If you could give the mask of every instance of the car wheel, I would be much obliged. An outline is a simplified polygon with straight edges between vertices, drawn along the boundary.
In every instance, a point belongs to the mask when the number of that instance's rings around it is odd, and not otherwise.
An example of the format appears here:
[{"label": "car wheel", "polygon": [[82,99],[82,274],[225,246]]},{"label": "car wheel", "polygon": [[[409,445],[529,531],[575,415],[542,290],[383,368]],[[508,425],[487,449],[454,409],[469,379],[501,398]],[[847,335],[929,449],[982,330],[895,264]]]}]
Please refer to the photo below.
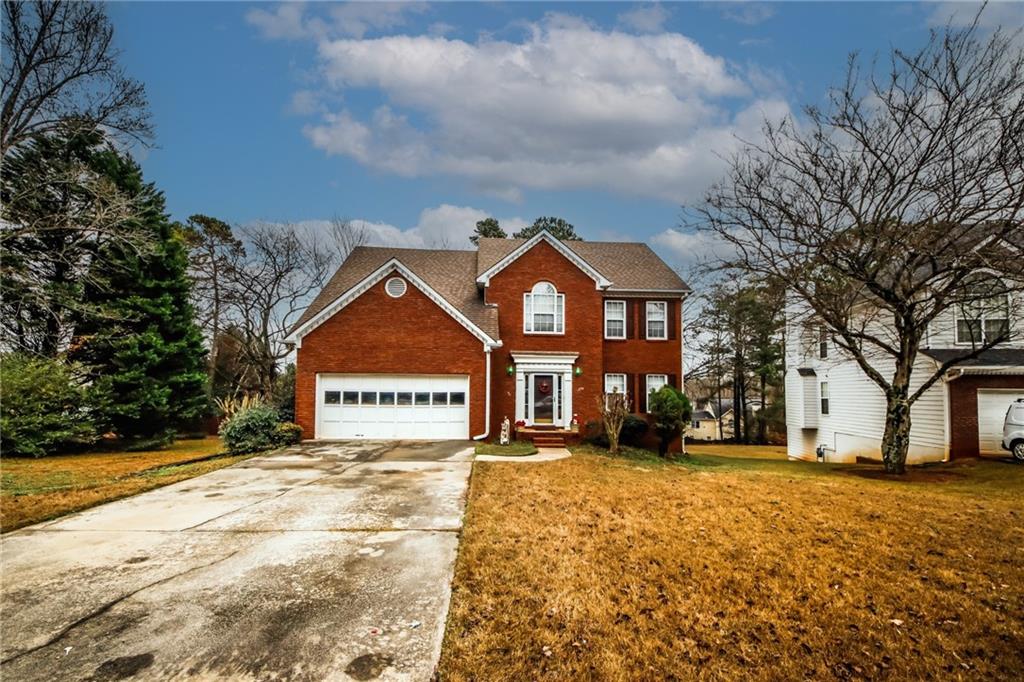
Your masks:
[{"label": "car wheel", "polygon": [[1012,446],[1012,453],[1015,460],[1019,462],[1024,462],[1024,440],[1017,440]]}]

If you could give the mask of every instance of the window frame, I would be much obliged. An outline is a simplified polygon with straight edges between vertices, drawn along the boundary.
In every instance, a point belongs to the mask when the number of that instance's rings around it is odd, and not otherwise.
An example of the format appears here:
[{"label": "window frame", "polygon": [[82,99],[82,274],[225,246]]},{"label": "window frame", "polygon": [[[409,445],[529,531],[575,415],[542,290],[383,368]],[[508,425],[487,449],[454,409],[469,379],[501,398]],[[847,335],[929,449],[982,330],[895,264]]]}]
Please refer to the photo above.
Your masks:
[{"label": "window frame", "polygon": [[[536,283],[529,292],[523,293],[523,333],[533,335],[565,335],[565,294],[559,292],[554,284],[545,280]],[[554,297],[553,331],[536,331],[536,313],[534,309],[534,299],[537,295]],[[544,293],[538,292],[538,288],[547,284],[555,293]],[[539,313],[545,315],[550,313]]]},{"label": "window frame", "polygon": [[645,387],[646,391],[645,396],[644,412],[649,414],[649,400],[650,396],[654,391],[651,390],[651,379],[655,377],[660,377],[663,379],[663,383],[658,388],[660,391],[660,388],[668,384],[668,374],[645,374]]},{"label": "window frame", "polygon": [[[668,301],[645,301],[645,338],[648,340],[668,340],[668,322],[669,308]],[[663,323],[663,328],[662,335],[656,336],[651,334],[651,321]],[[652,319],[651,314],[652,306],[660,306],[661,310],[662,320]]]},{"label": "window frame", "polygon": [[821,416],[830,416],[830,396],[829,381],[823,381],[819,383],[819,408]]},{"label": "window frame", "polygon": [[609,377],[621,377],[621,394],[628,396],[627,375],[624,373],[604,373],[604,393],[608,394],[613,392],[609,390]]},{"label": "window frame", "polygon": [[[1010,293],[1000,280],[996,280],[1003,290],[995,293],[985,299],[974,302],[985,307],[976,318],[968,318],[964,310],[964,304],[958,304],[954,306],[954,320],[953,324],[954,344],[958,346],[972,347],[989,343],[987,336],[987,329],[990,318],[990,309],[1000,308],[1000,316],[991,316],[992,320],[1003,321],[1006,330],[1010,331],[1010,315],[1012,304]],[[967,322],[969,330],[970,323],[976,321],[978,325],[977,332],[978,336],[977,340],[973,339],[974,334],[969,333],[967,340],[961,339],[960,326],[961,321]],[[989,306],[989,304],[997,298],[1003,298],[997,306]],[[978,282],[979,285],[985,282]]]},{"label": "window frame", "polygon": [[[625,340],[627,337],[627,301],[618,299],[606,299],[604,302],[604,338],[610,340]],[[608,327],[609,321],[619,321],[618,319],[610,318],[609,313],[609,304],[621,304],[622,310],[621,317],[622,329],[621,336],[614,336],[609,334]]]},{"label": "window frame", "polygon": [[818,347],[819,345],[818,355],[819,359],[828,359],[828,347],[829,341],[828,328],[824,325],[819,325],[818,330]]}]

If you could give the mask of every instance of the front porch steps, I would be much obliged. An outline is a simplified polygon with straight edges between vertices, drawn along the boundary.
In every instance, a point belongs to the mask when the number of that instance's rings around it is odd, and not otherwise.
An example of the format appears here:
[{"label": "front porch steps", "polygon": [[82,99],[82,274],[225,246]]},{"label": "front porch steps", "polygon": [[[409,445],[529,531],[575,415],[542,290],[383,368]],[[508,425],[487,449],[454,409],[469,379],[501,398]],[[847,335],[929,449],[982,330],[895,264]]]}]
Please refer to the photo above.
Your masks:
[{"label": "front porch steps", "polygon": [[520,440],[529,440],[538,448],[565,448],[567,444],[578,442],[580,437],[579,432],[553,427],[535,427],[519,428],[516,432],[516,438]]}]

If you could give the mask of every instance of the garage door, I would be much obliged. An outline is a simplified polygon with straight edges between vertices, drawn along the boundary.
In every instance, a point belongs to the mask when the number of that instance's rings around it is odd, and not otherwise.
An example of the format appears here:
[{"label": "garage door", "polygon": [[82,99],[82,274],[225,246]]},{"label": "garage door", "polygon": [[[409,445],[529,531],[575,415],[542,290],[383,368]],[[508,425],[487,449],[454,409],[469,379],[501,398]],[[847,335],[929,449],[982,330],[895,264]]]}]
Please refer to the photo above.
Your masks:
[{"label": "garage door", "polygon": [[1020,398],[1024,398],[1024,390],[1018,391],[994,391],[979,390],[977,395],[979,439],[979,450],[981,454],[1001,455],[1007,453],[1001,448],[1002,432],[1005,417],[1011,403]]},{"label": "garage door", "polygon": [[317,400],[318,438],[328,439],[469,439],[468,377],[448,375],[375,375],[319,375]]}]

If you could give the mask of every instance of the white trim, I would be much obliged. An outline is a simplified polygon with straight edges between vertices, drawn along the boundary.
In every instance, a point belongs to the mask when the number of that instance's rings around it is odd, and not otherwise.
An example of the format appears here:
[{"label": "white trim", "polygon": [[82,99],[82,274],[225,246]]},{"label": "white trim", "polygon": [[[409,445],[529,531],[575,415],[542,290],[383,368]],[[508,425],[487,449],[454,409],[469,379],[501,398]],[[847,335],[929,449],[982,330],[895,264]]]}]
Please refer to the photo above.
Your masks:
[{"label": "white trim", "polygon": [[533,374],[548,374],[561,377],[562,383],[560,394],[560,414],[555,416],[555,425],[566,426],[572,417],[574,365],[579,353],[547,353],[513,352],[512,357],[515,364],[515,408],[514,412],[516,421],[525,421],[528,426],[533,426],[532,417],[524,408],[525,398],[532,387],[529,377]]},{"label": "white trim", "polygon": [[622,377],[622,394],[628,396],[627,375],[624,373],[618,372],[620,373],[604,373],[604,393],[610,393],[608,385],[608,381],[609,377]]},{"label": "white trim", "polygon": [[[667,301],[651,300],[645,302],[645,310],[644,321],[645,327],[644,331],[645,335],[644,340],[668,340],[669,314],[669,307]],[[652,336],[650,333],[650,325],[651,321],[650,313],[652,305],[661,305],[663,318],[660,320],[663,324],[663,334],[660,336]]]},{"label": "white trim", "polygon": [[661,386],[668,385],[669,376],[666,374],[655,373],[657,374],[645,374],[645,385],[644,408],[644,413],[649,414],[649,397],[652,392],[650,388],[650,381],[651,377],[661,377],[665,380]]},{"label": "white trim", "polygon": [[423,292],[430,299],[475,336],[492,348],[501,346],[501,341],[493,339],[464,315],[396,258],[392,258],[376,270],[331,302],[315,315],[290,333],[284,341],[301,349],[302,338],[325,322],[392,272],[397,272]]},{"label": "white trim", "polygon": [[[534,284],[530,291],[523,294],[523,335],[564,335],[566,322],[565,307],[565,294],[559,292],[554,284],[545,280],[540,280]],[[535,329],[536,317],[534,310],[534,299],[536,295],[549,296],[554,296],[555,307],[553,315],[553,331],[539,331]],[[537,287],[543,284],[547,285],[554,290],[554,294],[536,292]]]},{"label": "white trim", "polygon": [[562,255],[572,262],[581,270],[595,281],[597,289],[607,289],[612,283],[585,260],[554,237],[547,230],[543,230],[528,240],[501,259],[477,277],[476,282],[486,287],[490,285],[490,280],[496,275],[541,241],[546,241]]},{"label": "white trim", "polygon": [[[482,434],[473,437],[473,440],[484,440],[489,436],[490,424],[491,400],[491,387],[492,359],[491,355],[492,347],[484,343],[485,365],[485,428]],[[472,410],[467,391],[467,405],[470,423],[472,420]],[[470,385],[472,378],[470,376]]]},{"label": "white trim", "polygon": [[638,288],[622,288],[611,286],[605,290],[609,293],[630,293],[664,295],[677,294],[681,299],[693,292],[689,289],[660,289]]},{"label": "white trim", "polygon": [[[603,330],[604,338],[610,340],[623,340],[627,338],[627,304],[625,300],[621,299],[604,299],[604,328]],[[622,336],[609,336],[608,331],[608,324],[609,320],[608,313],[608,303],[618,303],[622,305]]]}]

